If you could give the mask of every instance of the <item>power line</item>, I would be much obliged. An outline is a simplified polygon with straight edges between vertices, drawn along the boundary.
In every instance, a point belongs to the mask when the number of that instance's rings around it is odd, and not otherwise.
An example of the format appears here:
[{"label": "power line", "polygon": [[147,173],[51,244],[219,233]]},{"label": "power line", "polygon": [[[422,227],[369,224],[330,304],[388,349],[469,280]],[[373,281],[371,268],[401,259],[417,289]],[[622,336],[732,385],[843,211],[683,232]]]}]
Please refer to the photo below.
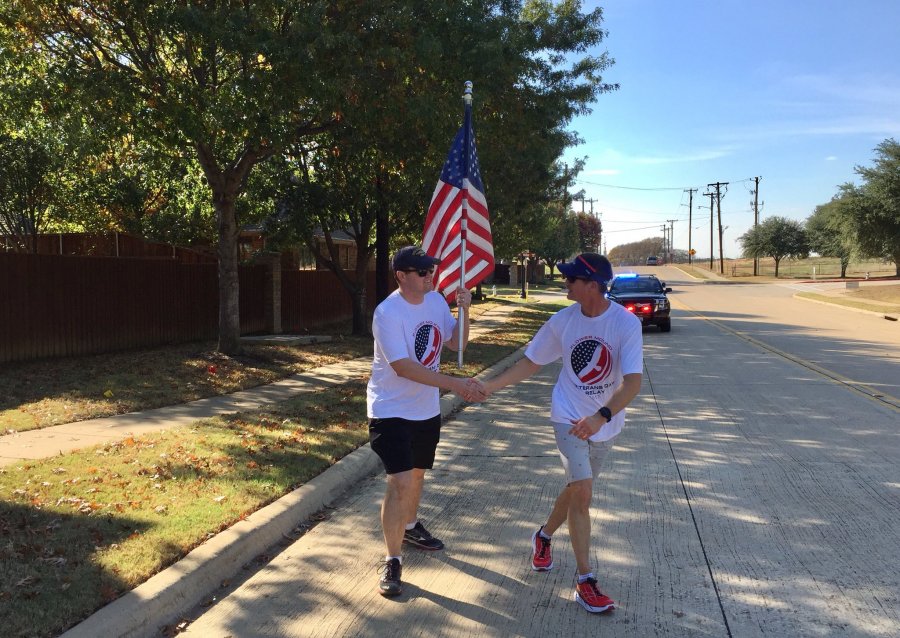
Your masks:
[{"label": "power line", "polygon": [[615,230],[607,230],[603,232],[609,233],[620,232],[632,232],[642,230],[651,229],[655,229],[660,228],[660,224],[654,224],[654,225],[636,228],[623,229]]},{"label": "power line", "polygon": [[576,183],[585,184],[607,188],[643,191],[666,191],[683,190],[683,187],[656,187],[652,188],[648,187],[636,187],[604,184],[582,180],[575,180]]},{"label": "power line", "polygon": [[[679,190],[683,192],[696,187],[638,187],[617,185],[598,183],[580,179],[576,179],[574,183],[579,183],[608,188],[642,191],[670,191]],[[738,180],[730,180],[730,182],[719,182],[722,183],[741,183],[755,181],[755,176]]]}]

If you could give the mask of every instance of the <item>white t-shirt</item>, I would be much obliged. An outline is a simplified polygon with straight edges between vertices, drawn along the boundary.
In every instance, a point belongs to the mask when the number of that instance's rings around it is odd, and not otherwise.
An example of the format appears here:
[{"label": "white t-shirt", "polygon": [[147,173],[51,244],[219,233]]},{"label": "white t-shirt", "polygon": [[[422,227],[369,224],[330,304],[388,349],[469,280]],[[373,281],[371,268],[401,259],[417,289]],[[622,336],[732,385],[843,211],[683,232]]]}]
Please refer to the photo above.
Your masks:
[{"label": "white t-shirt", "polygon": [[[552,393],[551,421],[565,424],[596,413],[609,399],[622,382],[623,374],[642,373],[642,337],[640,320],[617,303],[613,303],[598,317],[587,317],[582,313],[580,304],[576,303],[556,313],[541,328],[526,348],[525,356],[537,365],[546,365],[562,357],[563,366]],[[621,410],[590,439],[594,441],[607,441],[619,434],[624,424],[625,410]]]},{"label": "white t-shirt", "polygon": [[398,417],[411,420],[425,420],[440,414],[439,389],[397,376],[390,363],[405,358],[415,361],[434,371],[438,371],[443,343],[451,337],[457,323],[442,295],[433,291],[426,293],[421,304],[411,304],[402,297],[398,288],[376,307],[373,318],[374,354],[371,376],[367,388],[367,418],[385,418]]}]

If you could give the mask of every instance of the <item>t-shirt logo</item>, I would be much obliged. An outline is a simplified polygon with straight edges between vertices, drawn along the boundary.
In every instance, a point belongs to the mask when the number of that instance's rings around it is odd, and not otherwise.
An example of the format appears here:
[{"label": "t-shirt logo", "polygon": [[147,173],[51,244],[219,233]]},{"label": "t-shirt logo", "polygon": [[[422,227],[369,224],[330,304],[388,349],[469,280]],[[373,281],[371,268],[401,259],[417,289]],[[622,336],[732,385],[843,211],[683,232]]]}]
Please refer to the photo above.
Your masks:
[{"label": "t-shirt logo", "polygon": [[612,359],[609,349],[602,342],[592,339],[587,339],[577,344],[571,354],[571,362],[572,368],[584,384],[593,385],[603,381],[610,373],[612,366]]},{"label": "t-shirt logo", "polygon": [[429,323],[424,323],[416,330],[415,345],[415,353],[418,360],[426,367],[430,366],[439,358],[442,345],[442,340],[440,332],[437,326]]}]

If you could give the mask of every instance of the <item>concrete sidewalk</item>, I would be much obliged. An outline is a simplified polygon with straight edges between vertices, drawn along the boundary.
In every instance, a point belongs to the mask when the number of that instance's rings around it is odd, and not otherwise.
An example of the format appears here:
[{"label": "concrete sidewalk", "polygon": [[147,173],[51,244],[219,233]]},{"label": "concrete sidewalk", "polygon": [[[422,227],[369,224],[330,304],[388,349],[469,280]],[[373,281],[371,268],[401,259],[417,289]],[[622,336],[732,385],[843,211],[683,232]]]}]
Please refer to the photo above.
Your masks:
[{"label": "concrete sidewalk", "polygon": [[[135,590],[71,631],[67,636],[154,636],[175,617],[189,619],[185,637],[432,636],[519,636],[534,638],[592,635],[643,638],[650,636],[853,636],[886,638],[900,635],[900,580],[895,549],[900,545],[900,440],[894,412],[810,370],[719,330],[715,325],[686,313],[678,315],[679,338],[645,333],[645,383],[594,491],[592,559],[603,588],[621,604],[613,614],[590,615],[572,601],[573,558],[565,525],[554,537],[555,568],[549,573],[532,572],[529,563],[529,537],[546,516],[564,479],[547,419],[550,393],[559,365],[548,366],[532,379],[499,393],[483,405],[467,407],[447,420],[419,514],[427,527],[446,542],[447,550],[431,553],[404,549],[404,594],[395,600],[378,596],[376,563],[384,552],[378,520],[384,482],[373,454],[365,447],[347,459],[367,468],[333,480],[348,489],[310,530],[257,570],[243,573],[235,563],[228,586],[216,588],[214,569],[205,604],[185,614],[187,599],[164,600],[173,591],[184,593],[188,560],[164,583]],[[238,544],[257,534],[247,532],[234,540]]]},{"label": "concrete sidewalk", "polygon": [[[203,601],[221,592],[222,584],[238,577],[244,568],[260,555],[277,553],[279,546],[305,529],[310,518],[344,495],[349,488],[382,471],[380,460],[367,444],[344,458],[317,477],[270,505],[252,514],[190,552],[186,557],[99,611],[64,634],[65,638],[95,638],[100,635],[114,638],[159,636],[161,627],[175,623]],[[441,398],[441,415],[445,420],[465,405],[462,398],[449,394]],[[522,356],[523,348],[477,376],[482,379],[490,378],[509,367]]]}]

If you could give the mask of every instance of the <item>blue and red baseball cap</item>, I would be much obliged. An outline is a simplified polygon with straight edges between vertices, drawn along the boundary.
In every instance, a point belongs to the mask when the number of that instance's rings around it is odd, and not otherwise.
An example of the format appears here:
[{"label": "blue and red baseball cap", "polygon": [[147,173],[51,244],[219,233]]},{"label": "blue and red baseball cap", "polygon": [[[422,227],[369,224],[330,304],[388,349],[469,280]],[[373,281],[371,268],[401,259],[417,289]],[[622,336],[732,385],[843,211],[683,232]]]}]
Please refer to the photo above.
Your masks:
[{"label": "blue and red baseball cap", "polygon": [[427,255],[421,247],[411,245],[401,248],[393,255],[392,262],[392,271],[400,271],[413,269],[422,270],[431,268],[440,262],[440,259]]},{"label": "blue and red baseball cap", "polygon": [[570,262],[562,262],[557,264],[557,267],[564,277],[577,277],[596,281],[603,284],[607,284],[613,277],[613,272],[611,264],[607,258],[596,253],[582,253]]}]

